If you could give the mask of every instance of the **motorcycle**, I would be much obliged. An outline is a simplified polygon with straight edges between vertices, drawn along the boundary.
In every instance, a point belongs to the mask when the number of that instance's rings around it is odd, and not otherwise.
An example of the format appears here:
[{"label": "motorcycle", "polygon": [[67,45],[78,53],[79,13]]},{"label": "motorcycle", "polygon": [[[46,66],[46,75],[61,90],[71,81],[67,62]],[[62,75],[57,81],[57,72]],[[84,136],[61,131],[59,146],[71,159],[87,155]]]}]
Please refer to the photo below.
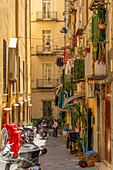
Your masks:
[{"label": "motorcycle", "polygon": [[19,151],[19,157],[15,159],[11,158],[13,157],[13,152],[10,152],[12,144],[7,143],[5,147],[4,145],[4,148],[2,148],[1,158],[2,162],[1,161],[0,166],[1,164],[3,168],[4,167],[5,170],[9,170],[12,169],[12,165],[15,165],[16,169],[20,170],[21,168],[25,170],[41,170],[40,165],[38,162],[39,158],[39,156],[44,155],[42,154],[46,154],[47,150],[46,148],[45,150],[45,148],[40,151],[40,150],[37,146],[33,144],[31,145],[29,144],[22,147],[21,148]]},{"label": "motorcycle", "polygon": [[41,127],[40,131],[39,129],[39,135],[43,138],[41,139],[45,139],[47,136],[47,124],[42,124]]},{"label": "motorcycle", "polygon": [[29,167],[29,170],[37,170],[41,169],[38,167],[40,166],[39,161],[39,157],[44,154],[46,154],[47,150],[46,148],[41,149],[36,145],[33,143],[28,143],[22,144],[20,149],[18,151],[18,157],[14,159],[13,160],[13,156],[14,152],[11,152],[11,146],[15,143],[9,144],[8,139],[8,135],[7,130],[8,129],[4,128],[2,130],[2,144],[1,153],[1,157],[0,162],[2,159],[2,163],[1,161],[0,166],[2,166],[0,169],[4,169],[3,168],[3,165],[5,170],[9,170],[12,169],[11,165],[16,165],[16,169],[20,169],[19,170],[22,168],[26,170],[28,170]]},{"label": "motorcycle", "polygon": [[34,139],[34,130],[32,126],[27,126],[23,128],[21,127],[19,127],[19,129],[21,132],[21,138],[23,142],[23,144],[28,143],[33,143]]}]

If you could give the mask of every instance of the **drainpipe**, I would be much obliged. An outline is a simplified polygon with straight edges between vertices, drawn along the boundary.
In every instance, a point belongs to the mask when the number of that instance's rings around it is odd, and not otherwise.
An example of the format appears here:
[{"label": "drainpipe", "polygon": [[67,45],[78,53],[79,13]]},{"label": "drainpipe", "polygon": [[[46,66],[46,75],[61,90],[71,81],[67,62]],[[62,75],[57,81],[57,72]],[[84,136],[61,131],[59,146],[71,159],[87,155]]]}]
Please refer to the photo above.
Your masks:
[{"label": "drainpipe", "polygon": [[[27,100],[28,93],[28,89],[27,82],[28,81],[27,78],[27,0],[25,0],[25,92],[26,90],[25,95],[25,99]],[[27,109],[25,109],[25,120],[25,124],[27,121]],[[27,101],[25,104],[25,108],[27,107]]]},{"label": "drainpipe", "polygon": [[[17,74],[16,87],[16,103],[18,103],[18,90],[19,86],[18,88],[19,82],[19,53],[18,48],[19,50],[18,46],[19,46],[18,40],[19,42],[18,37],[18,0],[16,0],[16,4],[15,2],[16,6],[15,8],[16,12],[16,17],[15,15],[16,21],[16,30],[17,44]],[[17,109],[16,107],[16,109],[15,113],[16,111],[15,116],[15,122],[18,123]]]},{"label": "drainpipe", "polygon": [[[30,18],[29,19],[30,19],[30,21],[29,21],[30,23],[29,24],[30,24],[30,98],[32,96],[31,94],[32,94],[32,75],[31,72],[33,71],[31,69],[32,69],[31,66],[32,66],[32,60],[31,60],[31,0],[29,0],[29,16]],[[30,114],[29,114],[29,118],[28,121],[30,121],[31,117],[32,114],[31,114],[31,111],[32,109],[30,109]],[[30,103],[31,103],[31,100],[30,100]],[[32,98],[31,98],[32,99]]]},{"label": "drainpipe", "polygon": [[[66,33],[64,36],[64,49],[66,46]],[[65,10],[65,20],[66,18],[66,0],[65,1],[65,8],[64,6]],[[66,27],[66,20],[65,22],[65,29]]]}]

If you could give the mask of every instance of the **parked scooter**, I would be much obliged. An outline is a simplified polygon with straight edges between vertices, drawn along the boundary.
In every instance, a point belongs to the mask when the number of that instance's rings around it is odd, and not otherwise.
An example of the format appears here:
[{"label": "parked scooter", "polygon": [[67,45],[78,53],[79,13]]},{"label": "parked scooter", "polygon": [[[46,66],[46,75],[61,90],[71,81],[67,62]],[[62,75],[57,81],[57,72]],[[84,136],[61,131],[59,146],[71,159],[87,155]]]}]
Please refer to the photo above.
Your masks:
[{"label": "parked scooter", "polygon": [[14,164],[16,165],[16,169],[18,169],[22,168],[26,170],[28,170],[28,168],[31,168],[31,170],[39,170],[39,157],[44,154],[46,154],[47,150],[45,147],[45,149],[41,149],[36,145],[33,143],[27,143],[22,145],[18,152],[18,157],[14,159],[13,160],[13,156],[14,152],[11,152],[11,147],[14,143],[13,144],[9,144],[7,141],[8,139],[8,135],[7,130],[8,129],[4,128],[2,130],[2,142],[1,157],[0,161],[2,160],[1,164],[0,162],[0,168],[2,163],[3,165],[4,163],[4,169],[6,170],[10,170],[10,166],[12,170],[11,164],[12,165]]},{"label": "parked scooter", "polygon": [[34,139],[34,130],[32,126],[27,126],[25,127],[21,128],[23,127],[19,127],[19,129],[21,132],[21,139],[23,140],[23,144],[28,143],[33,143]]},{"label": "parked scooter", "polygon": [[44,139],[47,137],[47,122],[46,124],[45,120],[43,120],[40,126],[40,128],[39,133],[43,140]]},{"label": "parked scooter", "polygon": [[11,158],[13,157],[13,152],[10,152],[11,148],[12,145],[8,143],[7,143],[3,150],[1,154],[1,158],[3,161],[1,164],[3,163],[4,165],[4,169],[6,170],[10,170],[10,169],[13,164],[16,165],[16,169],[20,170],[21,168],[25,170],[29,170],[27,169],[34,170],[39,170],[42,168],[38,167],[41,165],[38,163],[39,156],[44,155],[42,154],[46,154],[47,150],[48,149],[42,149],[40,152],[40,149],[35,145],[34,144],[32,145],[28,144],[30,145],[23,145],[19,151],[19,157],[15,159]]}]

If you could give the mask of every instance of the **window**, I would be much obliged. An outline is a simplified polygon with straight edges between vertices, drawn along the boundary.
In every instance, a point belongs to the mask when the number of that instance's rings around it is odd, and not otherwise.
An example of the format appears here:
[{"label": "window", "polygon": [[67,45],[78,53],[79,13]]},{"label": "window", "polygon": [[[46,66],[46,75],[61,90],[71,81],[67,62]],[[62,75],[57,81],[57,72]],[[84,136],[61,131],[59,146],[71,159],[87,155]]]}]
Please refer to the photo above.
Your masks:
[{"label": "window", "polygon": [[23,60],[23,91],[25,91],[25,62]]},{"label": "window", "polygon": [[20,56],[19,58],[19,93],[20,91]]},{"label": "window", "polygon": [[15,91],[15,83],[13,81],[12,93],[16,92]]},{"label": "window", "polygon": [[6,93],[6,41],[3,40],[3,93]]},{"label": "window", "polygon": [[43,0],[43,19],[51,19],[51,0]]},{"label": "window", "polygon": [[8,55],[9,61],[8,59],[9,63],[8,61],[9,67],[7,68],[9,68],[8,72],[9,70],[9,80],[12,81],[16,81],[17,79],[17,51],[16,46],[17,42],[17,38],[11,38],[10,41],[9,45],[8,48],[9,46],[8,51]]},{"label": "window", "polygon": [[52,64],[50,63],[46,63],[42,65],[42,67],[43,71],[42,69],[43,76],[42,74],[43,78],[43,85],[46,85],[44,86],[48,85],[52,85]]},{"label": "window", "polygon": [[[51,45],[50,47],[51,43],[50,41],[51,39],[51,30],[43,30],[42,32],[43,46],[43,52],[47,52],[51,51]],[[47,41],[49,43],[49,47],[47,49],[46,47]]]},{"label": "window", "polygon": [[51,101],[43,101],[43,117],[46,118],[51,117],[52,113],[51,105]]}]

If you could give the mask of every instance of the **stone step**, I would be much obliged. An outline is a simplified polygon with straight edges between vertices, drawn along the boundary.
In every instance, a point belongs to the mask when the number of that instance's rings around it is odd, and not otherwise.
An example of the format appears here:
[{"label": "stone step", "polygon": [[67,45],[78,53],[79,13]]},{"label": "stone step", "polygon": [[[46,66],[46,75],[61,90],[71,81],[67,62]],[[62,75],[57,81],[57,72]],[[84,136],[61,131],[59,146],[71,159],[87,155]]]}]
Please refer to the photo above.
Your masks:
[{"label": "stone step", "polygon": [[95,165],[99,170],[111,170],[111,168],[109,168],[109,167],[104,164],[106,163],[100,162],[96,162]]}]

